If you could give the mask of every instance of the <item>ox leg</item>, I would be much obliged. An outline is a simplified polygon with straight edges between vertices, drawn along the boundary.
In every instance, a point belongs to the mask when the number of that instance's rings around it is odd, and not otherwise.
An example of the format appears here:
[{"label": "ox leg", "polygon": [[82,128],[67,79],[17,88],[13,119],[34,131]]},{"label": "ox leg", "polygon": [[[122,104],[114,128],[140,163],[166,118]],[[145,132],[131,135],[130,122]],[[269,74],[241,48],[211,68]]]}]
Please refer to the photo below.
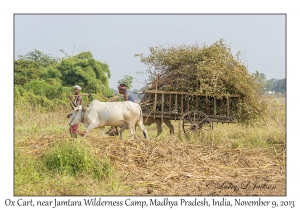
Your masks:
[{"label": "ox leg", "polygon": [[137,139],[135,133],[135,128],[132,123],[133,122],[126,121],[126,123],[130,132],[130,140],[135,139]]},{"label": "ox leg", "polygon": [[86,129],[83,137],[86,138],[87,133],[91,130],[97,127],[98,126],[96,126],[92,124],[90,124]]},{"label": "ox leg", "polygon": [[101,135],[104,139],[105,136],[105,127],[101,127],[100,129]]},{"label": "ox leg", "polygon": [[123,131],[127,128],[125,125],[123,125],[120,130],[120,140],[124,139],[123,138],[122,135]]},{"label": "ox leg", "polygon": [[170,131],[170,134],[173,135],[174,133],[174,127],[169,120],[165,120],[164,123],[166,124]]},{"label": "ox leg", "polygon": [[162,124],[161,119],[156,119],[157,134],[157,138],[162,132]]},{"label": "ox leg", "polygon": [[120,138],[119,136],[120,140],[122,140],[122,132],[126,129],[128,128],[127,124],[124,124],[120,129]]},{"label": "ox leg", "polygon": [[138,127],[142,130],[143,134],[146,139],[149,139],[149,137],[146,129],[142,121],[138,121],[137,123]]}]

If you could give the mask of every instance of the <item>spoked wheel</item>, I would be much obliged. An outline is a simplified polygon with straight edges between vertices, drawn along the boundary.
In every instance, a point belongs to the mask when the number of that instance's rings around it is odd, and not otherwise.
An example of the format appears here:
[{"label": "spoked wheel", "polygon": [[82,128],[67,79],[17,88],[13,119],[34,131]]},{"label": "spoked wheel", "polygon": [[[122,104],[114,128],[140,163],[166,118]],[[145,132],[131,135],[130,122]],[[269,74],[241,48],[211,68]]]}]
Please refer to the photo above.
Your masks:
[{"label": "spoked wheel", "polygon": [[207,132],[211,131],[213,128],[212,123],[209,118],[206,114],[200,111],[189,111],[182,116],[181,121],[182,127],[184,134],[187,139],[191,139],[192,137],[195,139],[199,138],[197,137],[202,137],[207,135]]}]

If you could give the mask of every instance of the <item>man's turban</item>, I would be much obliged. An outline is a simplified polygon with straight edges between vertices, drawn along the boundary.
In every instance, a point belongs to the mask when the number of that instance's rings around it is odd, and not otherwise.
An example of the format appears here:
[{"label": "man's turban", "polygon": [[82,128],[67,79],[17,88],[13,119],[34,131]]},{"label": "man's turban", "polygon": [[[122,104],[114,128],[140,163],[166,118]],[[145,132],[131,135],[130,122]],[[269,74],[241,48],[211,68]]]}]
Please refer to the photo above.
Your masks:
[{"label": "man's turban", "polygon": [[75,89],[81,90],[81,87],[79,85],[75,85],[74,88]]}]

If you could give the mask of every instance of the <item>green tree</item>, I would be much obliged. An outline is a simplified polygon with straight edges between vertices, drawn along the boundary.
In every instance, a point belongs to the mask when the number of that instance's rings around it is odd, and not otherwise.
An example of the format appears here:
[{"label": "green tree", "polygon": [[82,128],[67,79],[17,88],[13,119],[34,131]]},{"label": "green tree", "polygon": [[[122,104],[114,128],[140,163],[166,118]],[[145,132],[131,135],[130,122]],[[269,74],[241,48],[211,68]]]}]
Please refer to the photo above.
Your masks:
[{"label": "green tree", "polygon": [[133,77],[131,76],[125,75],[124,78],[118,81],[118,84],[125,84],[126,85],[128,90],[130,90],[132,87]]},{"label": "green tree", "polygon": [[84,52],[77,55],[70,57],[62,59],[62,62],[58,65],[57,69],[61,72],[61,78],[64,86],[72,86],[77,84],[83,87],[85,92],[96,92],[94,93],[100,92],[104,93],[105,92],[110,92],[109,89],[108,79],[109,79],[111,75],[108,65],[99,61],[95,60],[90,52]]},{"label": "green tree", "polygon": [[266,79],[266,77],[264,73],[259,73],[257,70],[256,72],[252,74],[252,75],[257,83],[260,84],[261,89],[261,93],[265,93],[263,92],[268,91],[268,87],[269,85]]},{"label": "green tree", "polygon": [[282,79],[277,79],[273,78],[269,80],[267,80],[266,88],[268,91],[272,91],[284,93],[286,92],[286,78]]},{"label": "green tree", "polygon": [[23,85],[33,79],[37,79],[41,77],[42,73],[41,67],[38,64],[33,61],[27,60],[17,60],[15,61],[14,62],[14,81],[15,85]]},{"label": "green tree", "polygon": [[278,92],[285,93],[286,91],[286,79],[281,79],[279,80],[278,80],[275,82],[273,90],[276,92]]},{"label": "green tree", "polygon": [[18,55],[19,59],[14,61],[14,81],[16,85],[23,85],[31,80],[42,78],[45,73],[45,68],[50,66],[55,65],[58,63],[58,58],[54,58],[53,56],[45,54],[38,50],[34,49],[35,50],[24,55]]},{"label": "green tree", "polygon": [[271,79],[266,81],[265,87],[266,91],[273,91],[274,82],[277,80],[273,78]]},{"label": "green tree", "polygon": [[71,57],[67,56],[61,59],[57,59],[49,55],[47,55],[37,50],[35,50],[23,56],[17,56],[20,58],[14,62],[15,98],[16,101],[21,101],[20,105],[25,104],[32,106],[40,105],[54,108],[53,107],[60,104],[68,104],[68,95],[72,92],[74,84],[78,84],[83,87],[83,92],[88,92],[97,93],[92,95],[92,99],[97,99],[101,96],[109,97],[115,94],[109,89],[108,80],[110,76],[110,72],[107,64],[95,60],[90,52],[84,52]]},{"label": "green tree", "polygon": [[40,51],[36,49],[33,49],[35,50],[24,55],[18,55],[19,60],[27,60],[32,61],[39,65],[44,67],[47,66],[58,63],[59,59],[47,54],[45,54]]}]

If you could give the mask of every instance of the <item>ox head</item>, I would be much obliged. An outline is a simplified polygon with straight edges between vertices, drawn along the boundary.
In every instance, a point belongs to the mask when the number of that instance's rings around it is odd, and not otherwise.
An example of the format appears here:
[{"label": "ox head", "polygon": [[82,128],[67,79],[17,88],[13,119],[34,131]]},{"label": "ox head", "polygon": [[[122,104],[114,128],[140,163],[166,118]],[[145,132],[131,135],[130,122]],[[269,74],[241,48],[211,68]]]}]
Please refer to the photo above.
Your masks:
[{"label": "ox head", "polygon": [[71,113],[66,117],[68,117],[70,121],[69,125],[70,123],[70,127],[71,126],[75,124],[79,124],[81,121],[81,111],[82,113],[81,109],[77,108],[79,107],[74,107],[73,103],[71,102],[70,104],[72,108],[71,111]]},{"label": "ox head", "polygon": [[82,120],[81,114],[82,110],[78,109],[74,108],[76,109],[71,110],[71,113],[69,114],[70,126],[74,125],[75,124],[80,124],[81,122],[81,118]]}]

